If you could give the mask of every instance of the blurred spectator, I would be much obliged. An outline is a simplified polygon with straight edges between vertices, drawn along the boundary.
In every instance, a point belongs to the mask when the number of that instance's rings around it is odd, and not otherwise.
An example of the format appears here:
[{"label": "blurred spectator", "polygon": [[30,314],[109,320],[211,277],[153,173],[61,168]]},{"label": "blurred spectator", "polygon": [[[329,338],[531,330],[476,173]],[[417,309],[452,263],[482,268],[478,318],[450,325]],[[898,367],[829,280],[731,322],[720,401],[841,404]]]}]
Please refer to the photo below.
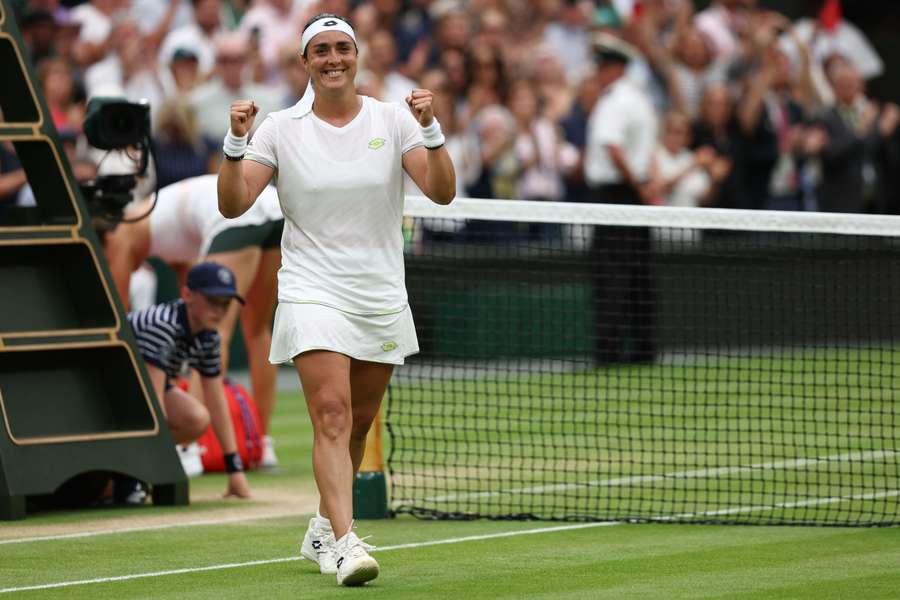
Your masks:
[{"label": "blurred spectator", "polygon": [[[738,117],[745,139],[744,160],[741,186],[749,193],[750,208],[802,210],[801,166],[798,162],[804,120],[815,107],[808,51],[792,34],[790,22],[781,15],[767,13],[760,15],[754,35],[763,47],[760,66],[745,77],[744,90],[738,109]],[[794,40],[803,59],[795,75],[789,58],[778,46],[778,34],[783,31],[788,32]]]},{"label": "blurred spectator", "polygon": [[[585,162],[586,181],[594,188],[596,202],[634,205],[652,203],[655,199],[648,185],[650,161],[656,142],[656,114],[647,95],[625,76],[627,62],[637,55],[637,49],[608,33],[599,33],[593,39],[597,65],[596,76],[602,92],[589,118]],[[651,232],[647,227],[598,227],[594,231],[591,255],[593,264],[592,287],[595,327],[594,361],[599,365],[636,362],[654,362],[656,354],[656,294],[651,265]]]},{"label": "blurred spectator", "polygon": [[57,28],[56,23],[51,13],[45,10],[38,9],[28,11],[24,16],[21,23],[22,38],[33,62],[36,63],[55,54],[54,45],[54,40]]},{"label": "blurred spectator", "polygon": [[515,153],[514,147],[517,131],[514,118],[507,109],[497,104],[493,104],[483,109],[475,116],[474,127],[479,139],[481,171],[477,179],[472,185],[471,192],[474,197],[484,198],[513,199],[518,196],[518,181],[521,169]]},{"label": "blurred spectator", "polygon": [[593,3],[578,0],[563,0],[556,18],[547,24],[543,32],[543,42],[553,50],[556,56],[565,58],[563,64],[567,80],[571,83],[577,83],[593,66],[590,51],[590,46],[587,27],[593,10]]},{"label": "blurred spectator", "polygon": [[466,69],[469,75],[465,107],[468,118],[479,113],[481,109],[493,105],[501,105],[505,103],[507,95],[507,73],[500,53],[492,47],[485,44],[477,44],[470,49]]},{"label": "blurred spectator", "polygon": [[151,110],[151,117],[154,122],[160,106],[173,87],[170,74],[155,61],[155,53],[149,51],[146,40],[140,34],[136,23],[129,18],[117,22],[109,36],[109,45],[112,50],[103,60],[92,65],[85,73],[85,84],[88,97],[99,96],[123,96],[129,100],[134,101],[145,99],[149,101]]},{"label": "blurred spectator", "polygon": [[154,44],[157,48],[168,32],[188,25],[193,22],[192,0],[130,0],[130,7],[129,14],[138,24],[144,36],[151,35],[156,40]]},{"label": "blurred spectator", "polygon": [[176,95],[184,95],[188,94],[197,87],[200,82],[199,59],[190,49],[178,48],[173,54],[169,66],[169,70],[171,74],[174,85],[172,92]]},{"label": "blurred spectator", "polygon": [[593,202],[593,193],[586,184],[584,172],[584,160],[587,132],[587,126],[590,114],[598,99],[601,92],[600,79],[593,73],[583,78],[578,88],[575,101],[571,104],[569,112],[563,118],[560,123],[565,140],[573,146],[578,152],[577,161],[566,177],[566,200],[576,202]]},{"label": "blurred spectator", "polygon": [[829,212],[885,212],[886,206],[881,190],[885,167],[883,153],[890,139],[895,136],[900,120],[900,111],[895,104],[890,103],[881,108],[865,96],[863,78],[856,67],[849,63],[835,63],[829,74],[838,103],[825,112],[821,120],[826,136],[820,145],[823,170],[823,182],[818,209]]},{"label": "blurred spectator", "polygon": [[79,39],[82,44],[82,49],[79,55],[84,67],[103,59],[108,49],[108,40],[113,30],[113,16],[124,11],[121,0],[90,0],[75,7],[72,11],[72,18],[81,24]]},{"label": "blurred spectator", "polygon": [[[423,88],[431,90],[434,95],[432,102],[435,118],[439,120],[446,139],[445,144],[452,160],[456,174],[456,198],[470,197],[470,188],[481,174],[481,164],[477,137],[471,129],[463,128],[456,115],[455,100],[447,82],[448,78],[441,70],[433,69],[424,74],[420,83]],[[466,224],[462,221],[457,219],[423,219],[425,241],[439,240],[444,241],[454,241],[459,239],[458,234]]]},{"label": "blurred spectator", "polygon": [[574,99],[574,87],[568,84],[565,70],[559,56],[550,47],[540,46],[535,49],[531,68],[526,72],[526,76],[532,76],[541,105],[541,114],[554,123],[558,123],[567,114]]},{"label": "blurred spectator", "polygon": [[711,40],[717,59],[728,60],[736,56],[739,50],[739,41],[748,27],[748,18],[751,11],[755,8],[756,0],[713,0],[710,6],[696,15],[695,20],[695,26]]},{"label": "blurred spectator", "polygon": [[715,199],[718,186],[728,173],[728,163],[716,160],[716,153],[711,147],[705,146],[693,151],[689,149],[691,137],[691,123],[687,115],[672,110],[664,116],[661,140],[654,152],[651,162],[651,184],[653,194],[665,205],[694,207],[711,205]]},{"label": "blurred spectator", "polygon": [[693,139],[693,148],[708,147],[716,152],[716,163],[712,168],[717,172],[725,174],[720,182],[715,202],[716,207],[732,208],[745,207],[750,204],[749,200],[744,200],[737,173],[742,160],[740,151],[744,139],[734,113],[734,101],[728,87],[723,84],[714,84],[706,89],[701,99],[699,117],[694,126]]},{"label": "blurred spectator", "polygon": [[282,100],[276,88],[266,85],[246,82],[246,63],[248,43],[243,35],[235,32],[218,36],[216,43],[216,64],[215,75],[206,83],[197,88],[191,95],[191,104],[197,116],[201,135],[216,140],[222,139],[228,128],[228,116],[232,101],[241,98],[253,98],[260,108],[255,121],[257,125],[263,121],[269,112],[282,108]]},{"label": "blurred spectator", "polygon": [[283,46],[280,53],[281,78],[285,89],[283,93],[282,106],[290,106],[297,103],[305,92],[309,81],[309,75],[301,60],[299,38]]},{"label": "blurred spectator", "polygon": [[74,85],[71,77],[68,63],[63,58],[46,58],[37,64],[36,70],[39,84],[50,112],[51,118],[57,130],[67,129],[76,131],[81,129],[84,118],[84,104],[74,103]]},{"label": "blurred spectator", "polygon": [[626,65],[637,53],[633,47],[609,34],[601,33],[596,38],[598,64],[596,74],[602,93],[589,118],[585,162],[585,172],[588,183],[597,190],[597,201],[610,203],[643,204],[642,189],[647,180],[651,154],[656,142],[656,115],[645,93],[625,76]]},{"label": "blurred spectator", "polygon": [[166,100],[160,108],[155,129],[156,169],[159,188],[181,180],[211,172],[217,167],[218,153],[221,142],[217,139],[203,138],[198,128],[196,116],[186,97],[178,96]]},{"label": "blurred spectator", "polygon": [[405,105],[405,99],[418,84],[398,73],[395,69],[397,56],[396,47],[392,34],[384,29],[379,29],[372,34],[369,40],[363,66],[367,70],[362,74],[360,85],[362,94],[370,96],[385,102],[391,102]]},{"label": "blurred spectator", "polygon": [[[880,76],[884,71],[883,62],[862,31],[843,17],[839,0],[806,0],[812,14],[816,14],[815,18],[802,18],[797,21],[794,27],[797,35],[811,50],[813,58],[821,64],[830,56],[838,54],[849,60],[866,80]],[[795,59],[792,46],[787,45],[786,51]]]},{"label": "blurred spectator", "polygon": [[508,106],[517,126],[517,133],[514,144],[516,158],[522,170],[519,183],[518,198],[529,200],[560,201],[564,199],[563,175],[575,166],[577,159],[577,150],[561,138],[555,124],[540,114],[539,98],[534,83],[528,79],[521,79],[514,82],[510,87]]},{"label": "blurred spectator", "polygon": [[[264,76],[256,80],[271,83],[277,81],[279,49],[287,43],[298,38],[306,20],[305,13],[295,9],[292,0],[257,0],[243,16],[238,29],[246,38],[250,46],[257,49],[262,63]],[[303,3],[295,3],[298,7]]]},{"label": "blurred spectator", "polygon": [[[710,37],[691,22],[692,6],[690,0],[681,0],[673,20],[673,30],[669,41],[664,44],[648,44],[651,62],[662,74],[666,82],[671,108],[688,115],[692,120],[698,116],[701,95],[706,88],[713,84],[725,81],[727,76],[727,60],[717,60],[714,46]],[[658,30],[652,33],[659,34]]]},{"label": "blurred spectator", "polygon": [[27,185],[27,176],[19,161],[12,142],[6,141],[0,141],[0,208],[15,205],[19,194],[23,187]]},{"label": "blurred spectator", "polygon": [[192,22],[171,31],[163,40],[159,55],[159,63],[164,64],[170,64],[172,57],[177,49],[182,48],[190,51],[198,57],[201,76],[202,80],[210,75],[215,64],[215,37],[225,31],[220,22],[221,0],[192,0],[193,16]]},{"label": "blurred spectator", "polygon": [[420,40],[401,70],[402,74],[412,79],[418,79],[427,67],[437,66],[443,52],[449,49],[465,51],[471,43],[472,30],[470,20],[462,4],[457,0],[434,0],[429,9],[430,16],[434,25],[431,36]]}]

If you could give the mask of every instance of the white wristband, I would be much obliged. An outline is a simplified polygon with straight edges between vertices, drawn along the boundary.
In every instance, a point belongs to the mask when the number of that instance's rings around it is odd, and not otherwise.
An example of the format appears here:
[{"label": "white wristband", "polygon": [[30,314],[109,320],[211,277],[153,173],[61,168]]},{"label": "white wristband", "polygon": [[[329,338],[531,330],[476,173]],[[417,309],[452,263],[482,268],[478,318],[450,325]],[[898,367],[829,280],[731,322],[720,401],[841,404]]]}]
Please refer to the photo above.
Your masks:
[{"label": "white wristband", "polygon": [[229,129],[224,139],[223,150],[226,155],[227,156],[235,158],[243,157],[246,151],[248,144],[248,133],[240,137],[234,135],[230,128]]},{"label": "white wristband", "polygon": [[440,125],[437,119],[433,117],[431,124],[426,127],[421,127],[422,135],[424,139],[425,148],[432,149],[438,148],[445,143],[445,137],[442,132]]}]

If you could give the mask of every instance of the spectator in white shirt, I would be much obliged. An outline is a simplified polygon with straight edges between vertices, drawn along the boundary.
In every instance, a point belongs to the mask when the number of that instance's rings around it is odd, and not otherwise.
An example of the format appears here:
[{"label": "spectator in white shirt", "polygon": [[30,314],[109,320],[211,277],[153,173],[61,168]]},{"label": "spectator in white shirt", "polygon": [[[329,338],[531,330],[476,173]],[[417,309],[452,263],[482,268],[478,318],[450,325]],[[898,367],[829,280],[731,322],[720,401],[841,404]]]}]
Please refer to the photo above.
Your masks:
[{"label": "spectator in white shirt", "polygon": [[229,107],[233,101],[242,98],[253,98],[262,118],[257,118],[256,123],[261,123],[268,112],[282,108],[282,99],[278,89],[271,86],[247,82],[247,69],[248,41],[241,33],[233,32],[219,36],[216,41],[216,62],[215,75],[207,82],[196,89],[191,95],[191,104],[197,115],[202,135],[215,140],[224,136],[228,129],[228,123],[221,115],[229,113]]},{"label": "spectator in white shirt", "polygon": [[224,32],[221,22],[221,0],[192,0],[193,14],[193,22],[174,30],[164,39],[159,55],[159,62],[164,65],[170,64],[173,54],[180,48],[189,50],[198,57],[201,77],[205,78],[211,73],[215,63],[215,37]]},{"label": "spectator in white shirt", "polygon": [[[603,90],[589,119],[585,161],[585,177],[598,202],[621,204],[642,204],[653,200],[648,182],[651,156],[656,143],[656,117],[652,104],[644,91],[625,77],[626,66],[639,52],[631,45],[608,33],[599,33],[593,39],[598,65],[596,75]],[[597,226],[594,231],[591,256],[594,267],[592,275],[593,313],[595,321],[594,362],[598,365],[625,363],[653,363],[657,353],[656,293],[651,264],[651,233],[649,228]]]}]

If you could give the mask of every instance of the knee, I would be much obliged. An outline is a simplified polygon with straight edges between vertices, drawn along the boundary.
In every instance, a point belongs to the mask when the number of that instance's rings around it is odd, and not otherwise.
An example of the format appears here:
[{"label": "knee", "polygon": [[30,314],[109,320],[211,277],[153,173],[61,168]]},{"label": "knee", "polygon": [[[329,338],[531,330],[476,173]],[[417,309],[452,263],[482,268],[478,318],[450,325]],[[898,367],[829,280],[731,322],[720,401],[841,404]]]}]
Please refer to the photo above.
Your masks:
[{"label": "knee", "polygon": [[353,421],[350,435],[351,441],[359,443],[365,442],[365,440],[370,429],[375,416],[374,414],[358,414],[354,412],[353,417]]},{"label": "knee", "polygon": [[352,419],[349,399],[337,394],[323,395],[316,399],[313,423],[317,434],[323,436],[328,440],[335,441],[346,438],[351,430]]},{"label": "knee", "polygon": [[184,426],[185,433],[191,440],[195,440],[201,436],[207,430],[210,425],[211,421],[210,415],[207,409],[203,405],[198,405],[185,417]]}]

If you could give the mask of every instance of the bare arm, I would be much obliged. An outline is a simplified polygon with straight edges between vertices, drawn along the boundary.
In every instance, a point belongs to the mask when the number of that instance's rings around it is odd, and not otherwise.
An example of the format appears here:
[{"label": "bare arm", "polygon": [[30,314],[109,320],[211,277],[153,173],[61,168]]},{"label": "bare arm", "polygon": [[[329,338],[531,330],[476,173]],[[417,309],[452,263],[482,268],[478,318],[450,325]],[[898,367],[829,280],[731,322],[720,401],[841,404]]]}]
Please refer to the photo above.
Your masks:
[{"label": "bare arm", "polygon": [[152,386],[157,398],[157,402],[162,412],[163,419],[167,419],[164,397],[165,395],[165,389],[166,375],[164,371],[152,364],[146,363],[146,367]]},{"label": "bare arm", "polygon": [[[402,159],[403,167],[417,185],[434,203],[447,205],[454,199],[456,191],[456,177],[453,165],[445,145],[432,149],[416,148],[405,153]],[[432,93],[427,90],[416,89],[407,99],[407,103],[420,125],[427,126],[433,122]]]},{"label": "bare arm", "polygon": [[[201,382],[204,403],[209,411],[211,424],[217,438],[225,454],[236,453],[238,449],[227,401],[224,394],[224,386],[222,375],[213,378],[201,377]],[[243,471],[230,474],[226,497],[232,495],[243,498],[249,497],[250,491]]]},{"label": "bare arm", "polygon": [[[225,218],[236,218],[248,210],[271,179],[274,172],[272,168],[254,161],[230,160],[223,158],[220,165],[217,186],[219,211]],[[239,137],[246,136],[252,127],[258,108],[252,100],[237,100],[232,103],[230,110],[230,132]]]},{"label": "bare arm", "polygon": [[8,196],[18,192],[27,182],[27,178],[24,169],[20,168],[6,173],[0,174],[0,196]]}]

